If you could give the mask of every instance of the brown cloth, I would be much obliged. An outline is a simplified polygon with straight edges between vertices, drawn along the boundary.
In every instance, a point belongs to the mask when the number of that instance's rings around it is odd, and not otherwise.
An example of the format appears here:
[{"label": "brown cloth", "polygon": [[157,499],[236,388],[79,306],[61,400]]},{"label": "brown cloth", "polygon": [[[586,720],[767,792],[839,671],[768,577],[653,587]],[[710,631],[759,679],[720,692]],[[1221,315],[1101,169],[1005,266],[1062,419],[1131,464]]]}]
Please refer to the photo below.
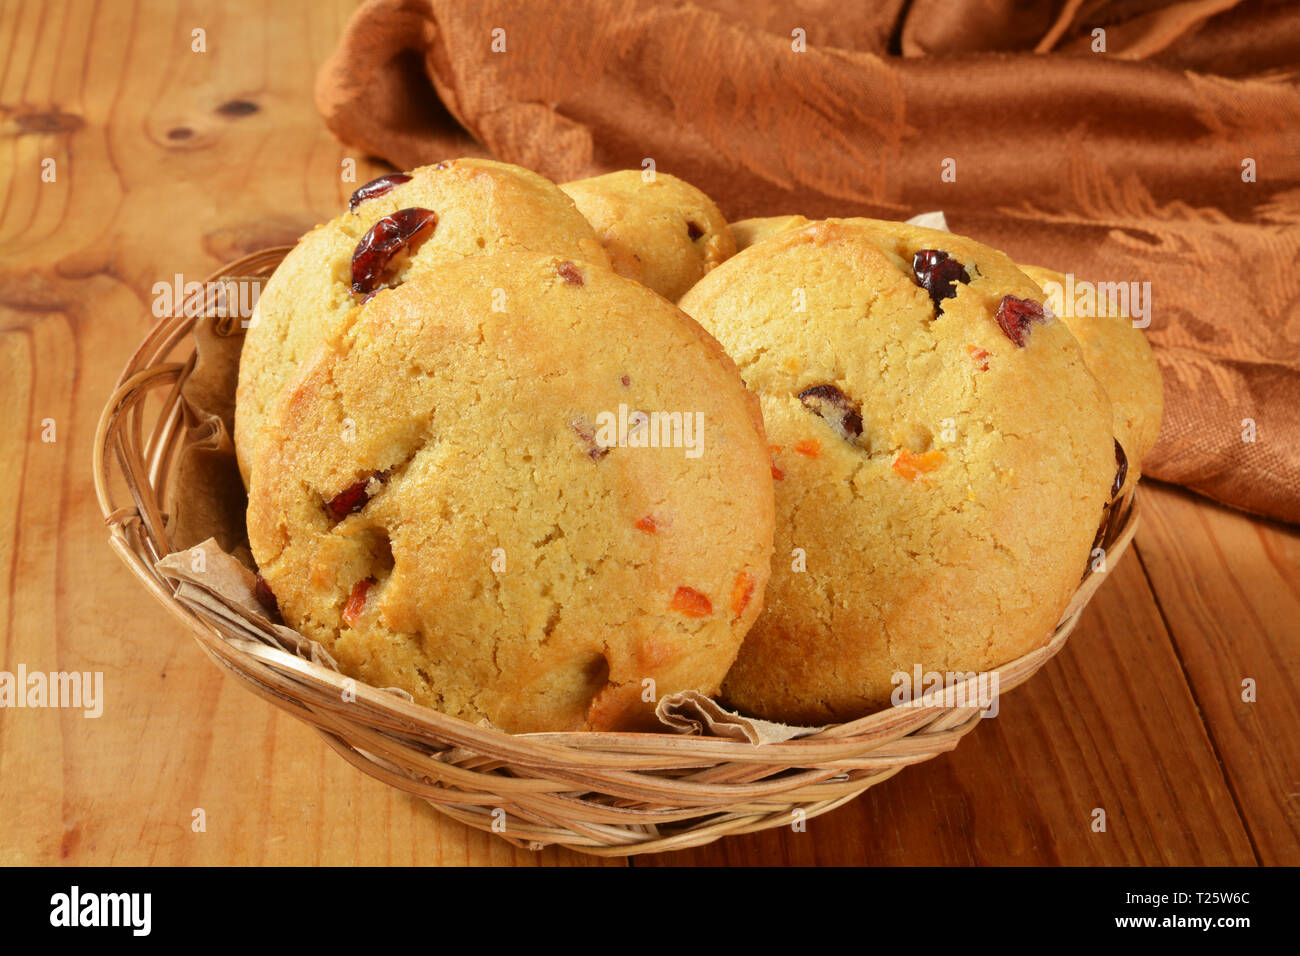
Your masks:
[{"label": "brown cloth", "polygon": [[705,0],[657,4],[636,0],[370,0],[357,11],[317,82],[318,107],[340,140],[406,168],[457,155],[489,155],[532,168],[560,182],[621,168],[641,168],[645,159],[709,192],[729,218],[791,213],[897,219],[942,208],[952,229],[1004,250],[1019,261],[1047,266],[1090,282],[1150,282],[1150,336],[1166,379],[1164,432],[1144,472],[1255,513],[1300,523],[1300,9],[1283,2],[1076,0],[1059,4],[989,0],[889,0],[865,5],[836,0]]}]

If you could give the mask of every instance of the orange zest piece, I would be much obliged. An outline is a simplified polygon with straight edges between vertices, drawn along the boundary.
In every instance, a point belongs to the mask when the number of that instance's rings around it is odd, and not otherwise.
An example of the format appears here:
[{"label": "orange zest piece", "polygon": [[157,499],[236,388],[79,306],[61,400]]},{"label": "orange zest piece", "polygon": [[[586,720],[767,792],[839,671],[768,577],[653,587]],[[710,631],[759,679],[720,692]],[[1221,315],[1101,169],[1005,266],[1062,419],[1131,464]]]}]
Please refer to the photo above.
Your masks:
[{"label": "orange zest piece", "polygon": [[942,451],[936,450],[914,455],[904,448],[899,454],[892,464],[894,470],[909,481],[916,481],[919,476],[933,471],[941,465],[945,457]]},{"label": "orange zest piece", "polygon": [[821,443],[819,439],[812,438],[802,440],[794,446],[794,450],[799,453],[812,458],[816,458],[820,456],[821,450]]},{"label": "orange zest piece", "polygon": [[677,588],[668,608],[682,613],[689,617],[698,618],[709,616],[714,612],[711,602],[707,596],[689,587],[683,586]]},{"label": "orange zest piece", "polygon": [[[771,472],[773,480],[783,480],[785,476],[784,472],[776,465],[774,460],[771,461]],[[769,445],[769,455],[773,456],[778,452],[782,450],[782,446],[778,445]]]},{"label": "orange zest piece", "polygon": [[342,615],[344,622],[350,626],[354,625],[356,621],[365,610],[368,591],[375,582],[372,578],[368,578],[359,581],[355,584]]},{"label": "orange zest piece", "polygon": [[732,619],[734,620],[740,617],[752,597],[755,587],[754,579],[748,573],[740,572],[734,582],[731,595],[731,603]]},{"label": "orange zest piece", "polygon": [[967,344],[967,348],[973,361],[979,370],[983,371],[987,371],[989,367],[988,360],[990,356],[989,352],[980,347]]},{"label": "orange zest piece", "polygon": [[634,526],[641,531],[650,534],[655,534],[658,530],[658,525],[655,518],[649,514],[637,519]]}]

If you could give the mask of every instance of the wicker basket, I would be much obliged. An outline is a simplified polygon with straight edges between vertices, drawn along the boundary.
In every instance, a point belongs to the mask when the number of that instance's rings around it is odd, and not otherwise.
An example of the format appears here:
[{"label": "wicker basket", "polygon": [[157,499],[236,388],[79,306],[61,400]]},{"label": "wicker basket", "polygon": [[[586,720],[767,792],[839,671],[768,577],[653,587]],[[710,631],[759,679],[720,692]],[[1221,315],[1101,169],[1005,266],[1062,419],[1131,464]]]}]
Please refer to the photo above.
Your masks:
[{"label": "wicker basket", "polygon": [[[95,442],[95,484],[114,549],[149,590],[181,619],[203,650],[260,696],[316,727],[329,745],[364,772],[425,800],[451,817],[530,849],[556,843],[596,855],[617,856],[677,849],[707,843],[723,836],[791,824],[801,809],[806,819],[835,808],[906,767],[952,749],[982,718],[979,706],[897,707],[786,742],[759,745],[713,736],[621,733],[556,733],[512,735],[473,724],[404,701],[389,693],[351,682],[286,650],[247,639],[219,617],[180,603],[154,563],[171,552],[165,509],[168,479],[185,429],[180,388],[195,367],[191,317],[168,317],[158,321],[132,356],[101,416]],[[1060,650],[1107,571],[1088,573],[1048,644],[998,669],[998,689],[1006,691],[1027,679]],[[1127,547],[1138,525],[1135,495],[1112,509],[1103,537],[1109,571]],[[229,265],[209,279],[269,276],[288,248],[261,251]]]}]

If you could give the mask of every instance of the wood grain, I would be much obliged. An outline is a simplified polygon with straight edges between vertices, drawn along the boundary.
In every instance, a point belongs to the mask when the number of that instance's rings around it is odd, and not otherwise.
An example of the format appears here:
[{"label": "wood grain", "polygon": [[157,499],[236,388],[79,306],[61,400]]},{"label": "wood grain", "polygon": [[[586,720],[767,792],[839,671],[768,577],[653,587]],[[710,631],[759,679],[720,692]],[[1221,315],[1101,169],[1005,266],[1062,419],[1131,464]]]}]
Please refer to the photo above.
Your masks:
[{"label": "wood grain", "polygon": [[[255,698],[213,666],[165,610],[150,599],[109,550],[88,474],[94,424],[120,368],[151,322],[152,285],[180,273],[194,280],[244,252],[289,241],[335,213],[355,185],[340,178],[342,159],[355,158],[360,182],[382,170],[330,138],[312,108],[312,81],[352,8],[351,2],[211,4],[0,1],[0,401],[0,473],[9,492],[0,501],[0,669],[87,670],[105,673],[105,714],[90,720],[71,710],[0,710],[0,864],[577,864],[602,862],[556,849],[531,854],[457,823],[353,770],[295,719]],[[1233,513],[1174,490],[1154,488],[1136,548],[1099,594],[1064,652],[951,754],[905,771],[848,806],[809,822],[807,832],[772,831],[635,862],[648,864],[885,863],[1300,863],[1297,623],[1300,605],[1297,532]],[[1240,679],[1257,679],[1258,703],[1240,702]],[[191,52],[191,30],[206,29],[207,53]],[[1090,828],[1097,807],[1107,810],[1106,832]],[[55,160],[56,181],[40,181],[46,158]],[[45,419],[55,421],[55,441],[40,440]]]},{"label": "wood grain", "polygon": [[[1256,861],[1213,750],[1205,734],[1138,561],[1128,555],[1092,601],[1064,650],[1032,679],[1002,699],[1000,713],[967,736],[955,751],[907,770],[826,816],[809,820],[804,834],[782,829],[736,837],[693,850],[636,859],[635,864],[737,865],[763,862],[803,865],[1012,865],[1045,864],[1240,865]],[[1093,831],[1094,810],[1105,810],[1105,832]]]},{"label": "wood grain", "polygon": [[[1171,487],[1161,485],[1149,499],[1152,505],[1138,539],[1138,555],[1156,590],[1160,610],[1174,638],[1175,649],[1239,809],[1263,864],[1300,865],[1300,626],[1300,531],[1293,527],[1252,518]],[[1256,700],[1243,700],[1245,680],[1254,681]]]}]

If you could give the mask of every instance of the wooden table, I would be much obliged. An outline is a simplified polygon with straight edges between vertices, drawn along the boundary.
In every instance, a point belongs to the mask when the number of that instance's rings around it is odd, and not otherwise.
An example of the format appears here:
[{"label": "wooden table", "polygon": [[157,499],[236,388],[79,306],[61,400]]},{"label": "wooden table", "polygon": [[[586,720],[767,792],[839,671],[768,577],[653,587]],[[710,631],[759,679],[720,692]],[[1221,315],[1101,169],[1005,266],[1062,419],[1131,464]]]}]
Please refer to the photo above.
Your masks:
[{"label": "wooden table", "polygon": [[[68,3],[30,1],[0,3],[0,368],[5,412],[0,429],[2,591],[0,670],[102,670],[106,681],[103,717],[55,709],[0,710],[0,864],[564,864],[598,862],[557,848],[531,854],[456,823],[351,769],[302,724],[254,697],[218,671],[110,552],[90,481],[91,444],[98,413],[126,359],[151,322],[152,285],[179,272],[194,280],[247,251],[287,242],[334,214],[354,186],[340,180],[340,163],[351,154],[328,134],[312,108],[311,82],[351,12],[349,2],[196,6],[156,2]],[[1063,652],[950,754],[906,771],[798,832],[779,830],[722,840],[706,848],[635,859],[636,864],[786,863],[1203,864],[1300,864],[1300,532],[1239,514],[1173,488],[1149,485],[1137,544],[1095,599]],[[360,182],[382,168],[357,155]],[[192,51],[192,30],[205,29],[206,52]],[[1093,828],[1097,808],[1105,810],[1105,832]],[[1248,678],[1257,699],[1242,700]]]}]

